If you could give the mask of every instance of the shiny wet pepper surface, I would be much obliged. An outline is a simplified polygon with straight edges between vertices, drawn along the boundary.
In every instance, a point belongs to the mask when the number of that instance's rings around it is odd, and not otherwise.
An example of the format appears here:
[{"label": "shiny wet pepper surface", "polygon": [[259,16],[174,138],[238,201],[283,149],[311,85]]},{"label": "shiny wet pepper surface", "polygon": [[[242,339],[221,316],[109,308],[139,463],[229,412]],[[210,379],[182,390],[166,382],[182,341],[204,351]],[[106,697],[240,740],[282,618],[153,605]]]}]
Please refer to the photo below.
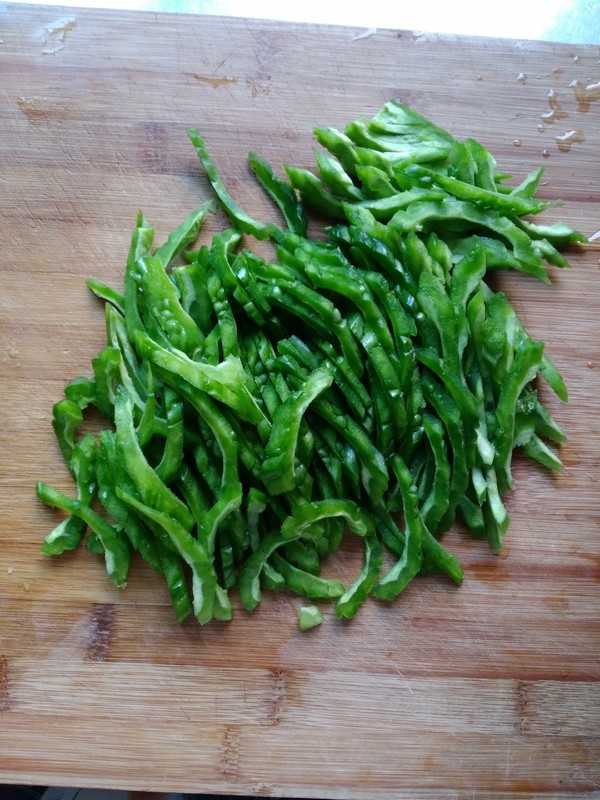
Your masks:
[{"label": "shiny wet pepper surface", "polygon": [[[132,553],[137,550],[149,567],[163,575],[179,622],[193,613],[200,623],[231,619],[233,590],[249,613],[258,606],[263,590],[288,590],[313,601],[334,600],[337,617],[351,618],[368,596],[391,602],[418,574],[443,573],[458,585],[464,577],[459,563],[440,539],[458,517],[474,537],[483,538],[498,553],[510,521],[502,498],[512,488],[511,459],[517,447],[552,471],[563,469],[556,447],[566,435],[537,397],[536,382],[543,378],[563,402],[568,399],[565,384],[540,343],[529,336],[506,296],[486,283],[489,270],[512,269],[548,283],[548,266],[568,267],[562,249],[586,238],[563,223],[544,225],[530,221],[550,204],[535,197],[542,170],[532,171],[519,185],[511,186],[490,153],[474,139],[459,141],[401,103],[390,100],[373,119],[353,121],[343,132],[325,126],[314,131],[320,150],[313,171],[286,164],[282,178],[263,157],[251,152],[248,164],[274,204],[280,222],[254,220],[230,197],[199,131],[188,132],[216,197],[196,210],[157,248],[153,230],[141,213],[134,229],[121,290],[90,279],[89,288],[105,302],[107,342],[92,363],[91,375],[74,379],[54,407],[54,430],[77,490],[71,498],[39,481],[36,494],[66,515],[45,539],[41,552],[55,556],[82,543],[103,557],[109,579],[124,587]],[[322,560],[340,547],[346,529],[363,540],[363,567],[349,586],[321,574]],[[232,225],[201,244],[201,224],[220,203]],[[99,434],[79,433],[87,407],[95,406],[107,421]],[[321,623],[319,609],[303,605],[298,623],[303,630]],[[316,212],[327,220],[319,238],[307,236],[307,214]],[[271,260],[253,252],[253,238],[272,242]]]}]

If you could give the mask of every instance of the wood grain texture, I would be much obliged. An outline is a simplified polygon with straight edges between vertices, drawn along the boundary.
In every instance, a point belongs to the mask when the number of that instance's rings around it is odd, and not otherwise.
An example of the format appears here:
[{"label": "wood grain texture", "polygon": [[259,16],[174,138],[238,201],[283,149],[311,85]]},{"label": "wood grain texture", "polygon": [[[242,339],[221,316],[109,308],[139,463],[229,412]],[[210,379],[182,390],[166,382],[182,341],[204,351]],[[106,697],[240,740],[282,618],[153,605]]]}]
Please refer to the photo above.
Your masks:
[{"label": "wood grain texture", "polygon": [[[462,559],[467,579],[459,591],[438,578],[418,579],[393,606],[368,602],[350,625],[335,621],[329,608],[325,624],[306,635],[298,633],[296,598],[269,595],[251,618],[237,606],[233,623],[176,626],[162,581],[136,561],[126,591],[109,586],[97,558],[83,550],[54,561],[41,557],[38,546],[56,517],[34,499],[35,479],[70,488],[50,426],[51,409],[69,378],[89,372],[90,361],[103,342],[103,314],[83,282],[89,275],[119,287],[134,216],[140,207],[162,237],[210,194],[185,131],[200,127],[229,188],[243,206],[263,217],[269,210],[244,161],[252,148],[274,164],[313,165],[311,128],[374,113],[390,97],[397,97],[460,137],[475,136],[492,150],[501,168],[520,180],[533,167],[545,166],[542,195],[568,203],[545,213],[546,220],[563,218],[590,236],[600,229],[600,101],[580,111],[570,82],[600,81],[599,48],[379,31],[365,37],[356,29],[202,17],[164,16],[0,5],[0,497],[0,781],[156,790],[247,793],[262,796],[443,800],[588,797],[600,788],[600,421],[599,252],[573,253],[571,271],[554,271],[551,287],[509,274],[497,278],[533,335],[542,339],[570,386],[570,403],[564,406],[542,389],[544,399],[568,433],[564,475],[555,478],[517,457],[514,489],[507,501],[513,522],[500,558],[456,529],[447,534],[448,545]],[[342,579],[351,579],[359,555],[351,545],[336,563]],[[554,137],[579,129],[585,139],[562,153]],[[547,122],[550,89],[565,115]],[[61,39],[52,24],[73,16]],[[224,223],[220,216],[209,222],[208,235]]]}]

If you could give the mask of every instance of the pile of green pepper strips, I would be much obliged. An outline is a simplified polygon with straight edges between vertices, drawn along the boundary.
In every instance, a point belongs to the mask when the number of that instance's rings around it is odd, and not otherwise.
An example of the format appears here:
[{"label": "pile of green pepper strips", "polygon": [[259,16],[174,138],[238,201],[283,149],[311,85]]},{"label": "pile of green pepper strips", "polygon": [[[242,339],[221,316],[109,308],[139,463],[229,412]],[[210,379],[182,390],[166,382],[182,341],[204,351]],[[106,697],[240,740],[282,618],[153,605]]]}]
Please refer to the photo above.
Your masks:
[{"label": "pile of green pepper strips", "polygon": [[[438,540],[459,516],[473,537],[484,537],[497,552],[510,520],[502,498],[511,487],[511,457],[516,446],[552,470],[561,470],[560,459],[544,440],[561,443],[566,436],[538,399],[534,381],[540,373],[562,401],[568,399],[564,382],[539,343],[529,337],[505,295],[485,283],[487,269],[511,268],[548,282],[547,264],[568,266],[559,250],[585,237],[562,223],[544,226],[525,220],[549,205],[534,197],[542,171],[533,171],[518,187],[509,186],[490,153],[474,139],[457,140],[405,106],[392,100],[372,119],[354,121],[344,130],[317,128],[316,172],[287,166],[284,180],[259,156],[250,153],[248,164],[283,216],[286,226],[256,221],[238,207],[223,184],[198,131],[188,131],[207,176],[232,225],[193,250],[205,214],[215,210],[214,200],[204,204],[153,250],[153,231],[140,213],[133,233],[122,292],[90,279],[89,286],[105,302],[107,345],[92,361],[93,376],[73,379],[54,408],[53,427],[78,491],[75,500],[41,482],[36,485],[39,498],[67,514],[45,540],[41,550],[50,556],[75,548],[84,537],[91,552],[103,554],[108,576],[118,587],[126,583],[132,550],[164,576],[178,621],[193,613],[200,623],[231,618],[230,590],[235,586],[247,612],[257,607],[263,589],[288,589],[311,600],[335,599],[337,617],[352,617],[368,595],[392,601],[417,574],[444,573],[459,585],[464,576],[458,561]],[[346,529],[364,541],[364,565],[350,587],[320,575],[321,560],[338,549]],[[96,434],[80,431],[87,406],[95,406],[110,424]],[[323,239],[307,236],[307,208],[331,220]],[[252,237],[273,242],[273,260],[259,258],[249,245]],[[302,628],[322,619],[305,608]],[[394,561],[383,571],[385,550]]]}]

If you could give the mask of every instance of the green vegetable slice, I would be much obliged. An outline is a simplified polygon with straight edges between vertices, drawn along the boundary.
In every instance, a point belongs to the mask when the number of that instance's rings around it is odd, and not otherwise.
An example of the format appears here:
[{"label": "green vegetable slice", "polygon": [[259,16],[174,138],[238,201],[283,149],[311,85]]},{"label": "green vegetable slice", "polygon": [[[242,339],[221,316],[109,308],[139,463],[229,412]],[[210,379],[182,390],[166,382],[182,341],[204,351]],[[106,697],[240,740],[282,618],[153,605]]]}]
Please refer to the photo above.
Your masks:
[{"label": "green vegetable slice", "polygon": [[[512,457],[516,447],[548,470],[562,472],[559,450],[567,435],[538,397],[536,383],[541,376],[562,402],[568,399],[566,383],[541,343],[530,338],[507,296],[487,285],[488,271],[510,269],[548,283],[552,268],[569,266],[562,250],[586,239],[566,223],[531,222],[552,204],[537,196],[542,170],[533,170],[514,187],[484,146],[470,137],[460,141],[396,99],[389,102],[372,118],[350,121],[342,133],[331,127],[315,127],[315,166],[284,164],[285,180],[257,153],[248,154],[249,167],[284,219],[284,226],[255,219],[234,202],[201,135],[193,128],[187,131],[215,196],[195,210],[156,248],[153,229],[139,211],[126,258],[122,290],[90,278],[86,284],[105,305],[106,342],[91,363],[92,376],[73,379],[53,408],[53,430],[78,494],[75,500],[39,481],[35,488],[40,499],[65,514],[40,546],[46,556],[75,549],[81,542],[104,559],[109,580],[124,586],[133,550],[164,578],[177,622],[193,614],[200,623],[232,618],[232,592],[238,592],[242,608],[253,613],[266,590],[291,591],[311,599],[334,600],[337,618],[352,618],[369,596],[391,602],[419,575],[441,573],[460,586],[464,576],[458,561],[439,540],[459,517],[473,537],[486,539],[494,553],[500,550],[510,522],[504,497],[512,488]],[[321,573],[321,561],[343,545],[345,529],[361,537],[364,563],[350,586]],[[232,224],[198,245],[204,220],[219,204]],[[316,606],[300,608],[299,627],[306,631],[324,621]],[[83,429],[89,407],[97,408],[107,425],[95,433]],[[309,209],[330,222],[315,237],[308,234]],[[272,240],[271,260],[253,252],[252,240]],[[382,575],[386,554],[395,561]]]}]

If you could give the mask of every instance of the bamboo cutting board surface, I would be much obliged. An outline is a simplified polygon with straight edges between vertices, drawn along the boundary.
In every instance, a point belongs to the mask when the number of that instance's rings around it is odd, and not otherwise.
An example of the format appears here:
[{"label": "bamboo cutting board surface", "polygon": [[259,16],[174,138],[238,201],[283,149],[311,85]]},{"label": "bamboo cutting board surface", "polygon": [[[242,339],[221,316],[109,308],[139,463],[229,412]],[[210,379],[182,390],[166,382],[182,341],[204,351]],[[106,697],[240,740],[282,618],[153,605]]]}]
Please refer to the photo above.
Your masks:
[{"label": "bamboo cutting board surface", "polygon": [[[543,390],[543,398],[570,436],[562,451],[566,472],[557,478],[517,458],[514,490],[506,500],[513,521],[499,558],[457,529],[446,535],[448,545],[462,560],[467,579],[460,590],[435,577],[418,579],[392,606],[369,601],[350,624],[338,623],[330,607],[324,625],[306,635],[297,631],[297,597],[269,594],[252,617],[237,608],[231,624],[175,624],[162,581],[136,562],[126,591],[111,588],[96,557],[83,550],[53,561],[40,556],[39,544],[56,519],[33,495],[36,478],[71,491],[51,428],[51,409],[69,379],[90,372],[90,360],[104,343],[103,312],[83,282],[88,275],[120,287],[129,237],[139,207],[156,227],[159,240],[210,194],[185,130],[200,127],[228,186],[241,205],[260,216],[268,209],[245,164],[247,151],[256,150],[279,170],[284,161],[311,168],[314,125],[342,125],[396,97],[462,138],[474,135],[518,181],[538,165],[546,168],[541,196],[568,202],[544,214],[546,221],[562,218],[590,236],[600,229],[600,100],[578,105],[572,81],[587,85],[600,81],[600,48],[227,19],[0,5],[0,489],[0,782],[306,797],[403,799],[584,797],[600,787],[600,499],[598,478],[600,431],[599,252],[572,253],[570,271],[553,270],[551,287],[511,274],[498,278],[534,337],[543,339],[570,386],[570,402],[565,407]],[[359,554],[352,550],[340,557],[337,569],[345,582],[352,579]],[[559,149],[555,136],[576,130],[571,149]],[[223,225],[217,216],[207,234]]]}]

